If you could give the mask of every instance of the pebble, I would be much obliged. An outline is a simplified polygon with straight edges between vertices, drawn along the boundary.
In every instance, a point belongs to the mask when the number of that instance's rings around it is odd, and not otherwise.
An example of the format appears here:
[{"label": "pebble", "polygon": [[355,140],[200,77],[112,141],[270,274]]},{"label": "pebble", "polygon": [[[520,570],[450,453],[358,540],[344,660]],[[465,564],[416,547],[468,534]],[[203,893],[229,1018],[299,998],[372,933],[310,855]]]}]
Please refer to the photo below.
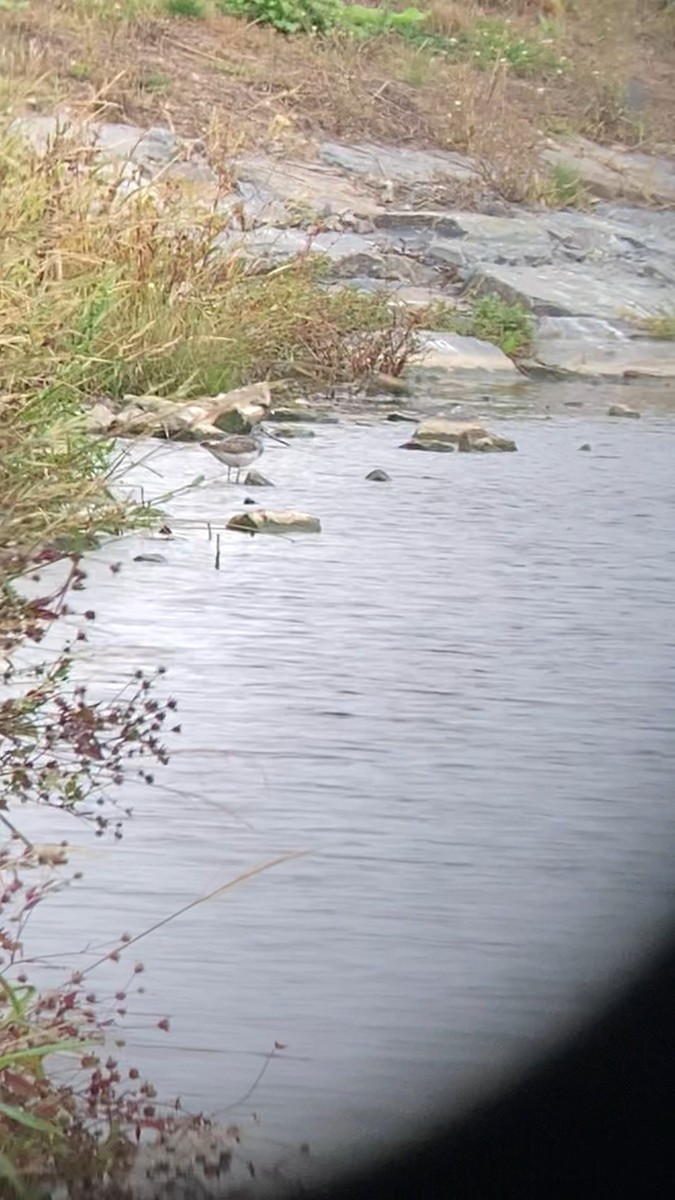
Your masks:
[{"label": "pebble", "polygon": [[640,412],[626,405],[620,404],[614,404],[609,407],[608,411],[608,415],[612,417],[617,417],[639,419],[641,416]]}]

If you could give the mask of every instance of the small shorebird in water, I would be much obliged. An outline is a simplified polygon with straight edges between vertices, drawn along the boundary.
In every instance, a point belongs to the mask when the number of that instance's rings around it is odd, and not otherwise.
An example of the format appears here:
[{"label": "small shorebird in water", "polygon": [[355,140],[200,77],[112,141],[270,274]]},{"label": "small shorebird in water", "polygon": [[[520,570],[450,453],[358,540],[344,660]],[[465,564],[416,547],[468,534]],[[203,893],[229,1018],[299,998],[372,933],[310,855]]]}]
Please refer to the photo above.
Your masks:
[{"label": "small shorebird in water", "polygon": [[236,482],[238,483],[241,470],[251,465],[261,457],[265,449],[262,434],[286,446],[289,444],[260,426],[246,435],[234,435],[212,442],[204,441],[200,443],[201,447],[209,451],[218,461],[227,466],[228,472],[228,482],[231,477],[232,470],[236,470]]}]

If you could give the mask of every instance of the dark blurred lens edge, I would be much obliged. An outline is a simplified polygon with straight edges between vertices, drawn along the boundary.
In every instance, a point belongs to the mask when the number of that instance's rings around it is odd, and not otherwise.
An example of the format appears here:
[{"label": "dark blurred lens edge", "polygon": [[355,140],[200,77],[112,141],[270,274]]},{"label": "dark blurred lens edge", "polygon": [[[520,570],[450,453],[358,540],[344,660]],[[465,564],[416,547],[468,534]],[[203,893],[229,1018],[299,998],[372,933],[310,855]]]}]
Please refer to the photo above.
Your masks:
[{"label": "dark blurred lens edge", "polygon": [[586,1191],[596,1199],[625,1197],[664,1197],[672,1194],[675,1181],[675,940],[674,936],[630,987],[607,1007],[588,1029],[492,1098],[383,1164],[306,1193],[308,1200],[372,1200],[376,1196],[406,1200],[489,1200],[493,1197],[535,1197],[546,1200],[559,1196],[572,1200]]}]

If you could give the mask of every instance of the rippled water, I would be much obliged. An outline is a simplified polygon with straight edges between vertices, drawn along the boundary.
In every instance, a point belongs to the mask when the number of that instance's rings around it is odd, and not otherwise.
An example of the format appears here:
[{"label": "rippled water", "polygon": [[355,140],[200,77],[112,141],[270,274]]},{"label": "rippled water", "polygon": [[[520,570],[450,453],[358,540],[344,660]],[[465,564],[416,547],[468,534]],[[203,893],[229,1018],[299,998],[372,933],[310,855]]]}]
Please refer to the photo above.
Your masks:
[{"label": "rippled water", "polygon": [[[94,555],[85,603],[99,610],[87,663],[99,686],[116,684],[131,667],[164,664],[184,731],[155,788],[128,791],[136,812],[120,846],[95,841],[87,827],[66,828],[80,845],[84,880],[34,913],[31,947],[66,953],[139,930],[238,873],[289,849],[309,852],[176,919],[141,945],[147,991],[129,1007],[129,1054],[169,1096],[180,1092],[185,1107],[260,1119],[255,1138],[271,1146],[308,1140],[319,1155],[375,1146],[446,1098],[456,1101],[580,1017],[648,942],[672,899],[675,670],[674,419],[658,412],[637,422],[558,414],[551,421],[512,419],[500,427],[518,440],[518,455],[408,455],[398,449],[407,427],[353,423],[317,428],[316,437],[269,450],[263,465],[278,487],[255,499],[320,515],[322,536],[277,540],[224,533],[218,573],[205,525],[221,526],[244,496],[197,447],[162,447],[137,474],[148,496],[206,473],[209,483],[168,503],[175,539],[162,546],[134,537]],[[284,1044],[249,1100],[237,1101],[253,1084],[275,1040]],[[95,977],[100,991],[125,981],[121,965]],[[138,551],[162,551],[165,564],[132,563]],[[391,484],[365,482],[372,467],[387,468]],[[167,1013],[173,1021],[168,1037],[152,1024]],[[41,837],[61,831],[40,821]]]}]

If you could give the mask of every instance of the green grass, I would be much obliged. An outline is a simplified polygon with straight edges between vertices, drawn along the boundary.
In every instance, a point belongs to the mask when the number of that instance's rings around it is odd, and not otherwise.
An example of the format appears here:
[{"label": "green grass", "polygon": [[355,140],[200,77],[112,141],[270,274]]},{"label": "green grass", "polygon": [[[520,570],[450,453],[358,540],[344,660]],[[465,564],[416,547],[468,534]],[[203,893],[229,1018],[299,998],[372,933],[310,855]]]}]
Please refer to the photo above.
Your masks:
[{"label": "green grass", "polygon": [[652,337],[659,340],[675,340],[675,309],[671,310],[665,310],[644,320],[642,326],[647,333]]},{"label": "green grass", "polygon": [[530,313],[522,305],[509,303],[496,294],[490,294],[476,300],[471,314],[470,325],[472,335],[495,343],[509,356],[520,356],[526,351],[533,337],[534,329]]},{"label": "green grass", "polygon": [[17,145],[8,143],[0,154],[0,242],[4,268],[0,286],[0,391],[56,406],[62,415],[77,415],[84,398],[101,394],[118,397],[132,391],[189,396],[212,394],[259,378],[284,376],[326,384],[349,380],[371,369],[392,370],[390,358],[406,345],[401,322],[381,298],[350,290],[325,291],[319,257],[308,253],[269,273],[253,273],[241,260],[213,251],[213,242],[226,220],[208,209],[196,219],[189,198],[167,187],[161,196],[142,193],[121,201],[108,179],[81,172],[64,185],[64,147],[39,160]]},{"label": "green grass", "polygon": [[559,163],[554,165],[548,178],[542,185],[536,198],[553,208],[573,208],[579,210],[586,210],[592,205],[592,199],[589,191],[583,182],[578,172],[568,165],[563,163]]},{"label": "green grass", "polygon": [[207,9],[202,0],[164,0],[166,10],[170,15],[181,16],[198,19],[204,19],[207,15]]},{"label": "green grass", "polygon": [[[497,17],[480,17],[469,28],[452,37],[433,31],[429,23],[429,14],[414,5],[398,11],[385,6],[371,7],[360,4],[346,4],[339,0],[216,0],[221,11],[272,26],[284,34],[303,32],[327,33],[336,28],[362,38],[396,35],[433,52],[443,54],[454,60],[470,61],[480,68],[489,69],[500,63],[521,77],[553,70],[563,71],[566,62],[555,50],[551,26],[543,24],[539,36],[525,37],[513,28],[508,20]],[[167,3],[192,3],[194,0],[167,0]]]},{"label": "green grass", "polygon": [[424,312],[423,323],[426,328],[440,331],[445,330],[491,342],[500,347],[509,357],[520,357],[527,353],[534,334],[534,327],[531,315],[523,306],[509,303],[496,294],[489,294],[475,299],[469,312],[458,312],[452,305],[440,303],[431,306]]}]

